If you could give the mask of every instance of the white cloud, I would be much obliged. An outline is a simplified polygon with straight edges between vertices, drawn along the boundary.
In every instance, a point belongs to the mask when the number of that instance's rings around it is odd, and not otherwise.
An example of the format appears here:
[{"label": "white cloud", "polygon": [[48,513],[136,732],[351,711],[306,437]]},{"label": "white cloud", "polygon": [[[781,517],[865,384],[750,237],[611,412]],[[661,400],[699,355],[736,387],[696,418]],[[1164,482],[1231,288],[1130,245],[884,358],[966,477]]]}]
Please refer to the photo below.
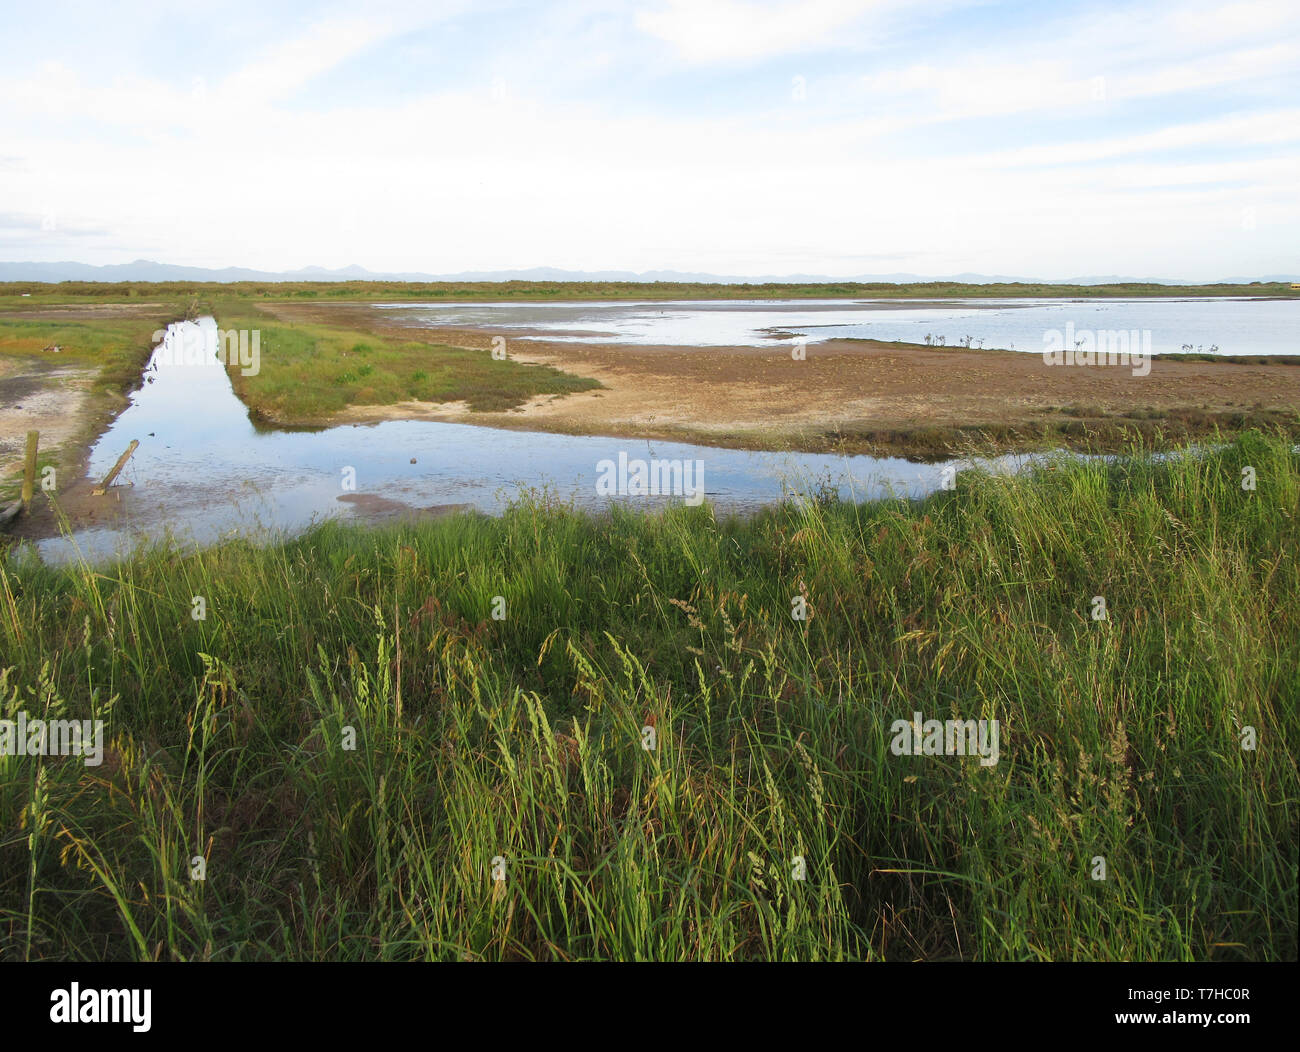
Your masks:
[{"label": "white cloud", "polygon": [[1136,154],[1146,154],[1204,146],[1220,149],[1279,144],[1300,141],[1300,107],[1254,113],[1239,113],[1212,120],[1182,124],[1125,136],[1086,140],[1070,140],[959,158],[960,165],[1003,168],[1049,165],[1074,165]]},{"label": "white cloud", "polygon": [[221,82],[220,92],[225,99],[236,105],[260,105],[286,97],[302,87],[315,77],[332,69],[394,33],[399,27],[390,17],[338,17],[317,23],[306,32],[273,49],[270,53],[248,65]]},{"label": "white cloud", "polygon": [[[269,48],[229,75],[211,74],[204,94],[144,74],[103,74],[58,64],[0,83],[0,198],[7,213],[58,214],[67,227],[114,234],[84,240],[98,263],[154,254],[175,262],[284,268],[310,264],[438,271],[544,264],[577,268],[696,269],[742,273],[863,271],[872,259],[921,259],[930,273],[966,270],[1061,275],[1121,270],[1181,277],[1200,258],[1210,273],[1278,269],[1297,238],[1300,112],[1290,97],[1266,102],[1259,77],[1286,77],[1298,44],[1277,27],[1278,5],[1248,4],[1255,31],[1232,22],[1215,62],[1195,50],[1210,45],[1209,8],[1140,12],[1129,25],[1161,31],[1147,41],[1128,31],[1112,51],[1097,46],[1097,22],[1075,18],[1008,41],[986,36],[955,54],[880,53],[896,64],[861,77],[811,82],[808,101],[764,101],[695,113],[688,103],[651,98],[673,75],[656,69],[644,96],[624,92],[632,20],[588,20],[588,1],[608,16],[602,0],[582,0],[537,49],[536,37],[474,54],[482,79],[428,77],[394,97],[344,104],[312,96],[314,81],[410,28],[403,17],[328,19]],[[884,5],[750,5],[711,0],[701,8],[668,7],[649,31],[692,61],[727,62],[838,44],[864,32]],[[548,68],[583,64],[582,78],[563,81],[578,97],[529,90]],[[1244,88],[1226,115],[1185,99],[1215,85]],[[1249,241],[1221,221],[1247,205],[1261,206],[1261,230]],[[32,229],[25,257],[66,258],[67,245]],[[1059,113],[1036,142],[1025,142],[1023,114]],[[497,69],[511,74],[506,98],[494,101],[487,90]],[[1105,74],[1108,110],[1093,107],[1091,77]],[[1139,96],[1160,104],[1125,110]],[[981,117],[977,140],[963,121]],[[1110,131],[1104,113],[1127,118]]]},{"label": "white cloud", "polygon": [[636,27],[669,44],[687,61],[701,63],[743,61],[750,62],[833,43],[835,32],[884,5],[860,0],[800,0],[778,3],[756,3],[737,0],[668,0],[665,7],[637,12]]}]

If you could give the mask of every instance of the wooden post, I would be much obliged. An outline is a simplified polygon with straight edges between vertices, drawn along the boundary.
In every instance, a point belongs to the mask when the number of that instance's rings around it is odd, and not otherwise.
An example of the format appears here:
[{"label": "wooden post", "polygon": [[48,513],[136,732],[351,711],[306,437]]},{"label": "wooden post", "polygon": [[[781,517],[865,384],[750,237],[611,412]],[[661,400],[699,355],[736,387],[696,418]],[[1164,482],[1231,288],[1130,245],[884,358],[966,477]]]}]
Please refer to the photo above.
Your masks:
[{"label": "wooden post", "polygon": [[34,490],[39,439],[39,430],[28,430],[26,437],[26,451],[22,489],[21,494],[24,511],[29,513]]},{"label": "wooden post", "polygon": [[92,492],[96,496],[103,495],[125,465],[128,460],[138,446],[138,440],[133,439],[127,449],[120,457],[112,469]]}]

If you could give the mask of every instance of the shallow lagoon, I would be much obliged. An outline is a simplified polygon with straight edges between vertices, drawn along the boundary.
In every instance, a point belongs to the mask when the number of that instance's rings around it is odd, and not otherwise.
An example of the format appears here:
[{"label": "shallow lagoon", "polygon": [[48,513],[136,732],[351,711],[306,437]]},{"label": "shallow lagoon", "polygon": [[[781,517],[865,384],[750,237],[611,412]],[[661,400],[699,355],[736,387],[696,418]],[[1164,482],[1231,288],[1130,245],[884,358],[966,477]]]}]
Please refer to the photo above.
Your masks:
[{"label": "shallow lagoon", "polygon": [[[113,526],[82,528],[72,538],[52,537],[35,545],[46,560],[63,561],[80,554],[99,560],[170,533],[183,542],[203,544],[231,536],[266,538],[297,532],[328,517],[373,522],[424,509],[466,506],[488,513],[499,512],[524,489],[543,489],[580,507],[597,509],[616,499],[653,507],[692,496],[608,495],[603,461],[690,461],[701,470],[705,498],[719,510],[748,511],[792,495],[830,487],[846,498],[920,497],[936,490],[967,462],[916,463],[900,458],[750,451],[600,436],[574,436],[435,422],[397,421],[307,431],[256,428],[218,359],[216,322],[208,318],[170,326],[168,340],[202,339],[203,353],[186,357],[160,345],[145,372],[145,383],[90,451],[88,476],[102,478],[133,438],[141,443],[114,487],[123,485],[124,512]],[[1022,455],[985,463],[1000,470],[1014,470],[1033,458]]]},{"label": "shallow lagoon", "polygon": [[801,337],[812,343],[841,337],[917,343],[942,340],[948,346],[962,346],[969,336],[972,346],[1042,353],[1048,331],[1112,330],[1151,332],[1151,353],[1177,353],[1187,350],[1235,355],[1300,354],[1300,299],[1268,299],[1187,297],[1120,299],[812,300],[516,303],[382,304],[375,306],[412,325],[478,328],[519,338],[611,344],[693,346],[765,346]]}]

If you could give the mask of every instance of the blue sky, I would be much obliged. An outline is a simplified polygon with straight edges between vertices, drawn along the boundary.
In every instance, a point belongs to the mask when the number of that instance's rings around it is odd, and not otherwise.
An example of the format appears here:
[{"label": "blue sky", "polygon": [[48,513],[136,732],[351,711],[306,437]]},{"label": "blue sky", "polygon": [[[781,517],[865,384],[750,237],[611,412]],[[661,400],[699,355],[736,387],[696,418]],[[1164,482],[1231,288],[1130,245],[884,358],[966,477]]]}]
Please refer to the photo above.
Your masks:
[{"label": "blue sky", "polygon": [[544,266],[584,269],[681,269],[733,274],[996,273],[1055,278],[1112,273],[1197,280],[1300,270],[1300,5],[1293,0],[1071,3],[634,0],[630,2],[281,4],[199,2],[11,5],[0,41],[0,259],[113,263],[145,258],[195,265],[282,269],[313,265],[435,272]]}]

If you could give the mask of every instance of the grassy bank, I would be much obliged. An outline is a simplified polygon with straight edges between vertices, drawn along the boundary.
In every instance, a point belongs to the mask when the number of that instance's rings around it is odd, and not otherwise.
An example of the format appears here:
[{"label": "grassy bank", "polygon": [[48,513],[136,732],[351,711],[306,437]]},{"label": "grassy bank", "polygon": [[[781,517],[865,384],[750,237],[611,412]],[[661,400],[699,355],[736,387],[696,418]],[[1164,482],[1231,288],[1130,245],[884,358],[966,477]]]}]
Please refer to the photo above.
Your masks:
[{"label": "grassy bank", "polygon": [[[1139,448],[1153,453],[1174,446],[1255,430],[1275,431],[1300,439],[1300,412],[1279,409],[1223,410],[1213,411],[1197,408],[1154,409],[1137,407],[1117,413],[1098,406],[1076,405],[1051,408],[1040,419],[1002,423],[983,422],[974,426],[923,426],[911,428],[879,428],[869,424],[834,427],[803,437],[798,446],[808,451],[882,456],[905,455],[910,457],[940,459],[964,456],[971,452],[992,457],[1008,450],[1022,451],[1067,449],[1088,454],[1114,454]],[[764,449],[763,435],[741,436],[736,445]]]},{"label": "grassy bank", "polygon": [[[115,413],[125,406],[128,393],[138,387],[153,345],[152,334],[184,309],[178,304],[150,316],[34,319],[9,316],[9,312],[0,309],[0,406],[9,411],[46,389],[62,391],[68,407],[66,415],[78,417],[65,442],[54,442],[48,428],[42,436],[38,470],[51,464],[66,478],[81,472],[88,446]],[[20,441],[21,429],[36,425],[11,415],[2,421],[9,434],[0,435],[0,447]],[[0,480],[0,502],[16,497],[20,484],[20,467]],[[85,397],[67,392],[69,382],[86,385]]]},{"label": "grassy bank", "polygon": [[[1296,957],[1300,583],[1296,554],[1300,460],[1286,441],[1252,435],[1201,459],[1056,465],[1027,479],[961,475],[956,489],[922,503],[786,505],[745,520],[717,520],[707,506],[652,516],[619,510],[593,518],[532,498],[497,520],[471,516],[382,530],[327,526],[266,550],[233,543],[189,555],[149,552],[109,569],[0,565],[0,702],[6,715],[104,717],[108,726],[105,760],[0,758],[0,958],[24,958],[1280,959]],[[1000,760],[893,755],[891,721],[923,717],[1000,720]],[[1092,619],[1095,595],[1106,598],[1107,620]],[[1241,488],[1243,467],[1254,467],[1258,489]]]},{"label": "grassy bank", "polygon": [[1300,298],[1300,292],[1285,282],[1222,283],[1199,285],[1167,285],[1135,282],[1091,285],[1009,282],[976,284],[948,281],[900,283],[877,282],[735,283],[595,281],[465,281],[443,282],[357,281],[314,282],[272,281],[212,282],[65,282],[58,283],[22,282],[0,283],[0,306],[50,299],[106,301],[166,298],[196,295],[206,298],[251,297],[267,300],[473,300],[688,300],[697,299],[906,298],[1004,297],[1059,298],[1250,296]]},{"label": "grassy bank", "polygon": [[[155,317],[78,320],[33,320],[7,317],[0,311],[0,356],[10,359],[31,360],[63,367],[92,367],[98,370],[97,384],[120,395],[141,383],[141,373],[153,346],[152,334],[157,330],[163,318],[179,316],[162,312]],[[58,355],[44,349],[50,346],[59,346]]]},{"label": "grassy bank", "polygon": [[509,358],[497,360],[488,352],[414,340],[397,340],[373,333],[320,324],[282,323],[256,310],[247,299],[217,299],[210,306],[222,329],[260,331],[260,369],[247,377],[239,367],[228,369],[237,395],[263,420],[290,424],[323,423],[350,406],[391,405],[408,401],[441,403],[463,401],[474,411],[509,411],[537,395],[558,395],[601,387],[600,382],[544,366],[524,364]]}]

